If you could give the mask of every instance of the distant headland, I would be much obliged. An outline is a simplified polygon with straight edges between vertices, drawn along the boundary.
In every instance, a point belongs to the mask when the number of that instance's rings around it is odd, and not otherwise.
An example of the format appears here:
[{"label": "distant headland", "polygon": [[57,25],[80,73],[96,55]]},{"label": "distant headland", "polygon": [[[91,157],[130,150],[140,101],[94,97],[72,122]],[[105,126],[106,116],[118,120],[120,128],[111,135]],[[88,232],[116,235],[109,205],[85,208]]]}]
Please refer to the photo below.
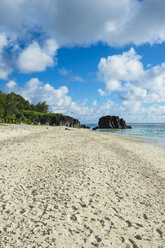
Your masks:
[{"label": "distant headland", "polygon": [[[38,125],[39,124],[57,126],[63,126],[79,128],[91,128],[81,124],[79,120],[69,116],[58,113],[48,113],[48,105],[44,102],[38,102],[35,106],[34,104],[30,104],[28,100],[26,100],[21,96],[13,92],[9,94],[6,94],[0,91],[0,122],[20,124],[21,123],[30,124],[34,124]],[[109,128],[113,128],[122,129],[131,128],[131,126],[127,126],[124,120],[119,118],[118,116],[112,116],[108,115],[100,118],[97,127],[93,128],[93,130],[100,129]]]},{"label": "distant headland", "polygon": [[6,123],[21,124],[19,123],[32,124],[37,124],[35,125],[42,124],[56,126],[63,126],[81,128],[88,128],[84,125],[81,125],[79,121],[79,120],[73,118],[69,116],[64,115],[60,113],[49,113],[48,110],[48,105],[44,102],[38,102],[35,106],[34,104],[30,104],[28,100],[26,100],[21,96],[13,92],[9,94],[4,94],[1,90],[0,92],[0,122]]}]

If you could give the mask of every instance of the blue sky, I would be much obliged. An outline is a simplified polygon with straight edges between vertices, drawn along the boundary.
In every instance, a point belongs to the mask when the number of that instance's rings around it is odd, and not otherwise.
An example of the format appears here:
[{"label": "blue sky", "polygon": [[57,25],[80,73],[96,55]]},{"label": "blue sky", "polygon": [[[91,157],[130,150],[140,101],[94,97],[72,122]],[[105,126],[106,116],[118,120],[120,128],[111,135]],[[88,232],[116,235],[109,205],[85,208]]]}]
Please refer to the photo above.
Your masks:
[{"label": "blue sky", "polygon": [[35,0],[31,1],[25,0],[1,0],[0,5],[0,90],[7,92],[15,91],[33,103],[44,100],[48,103],[50,111],[63,113],[78,118],[82,123],[97,122],[98,118],[106,114],[122,116],[127,122],[165,122],[165,21],[164,17],[165,9],[165,2],[160,0],[119,0],[115,2],[110,0],[55,0]]}]

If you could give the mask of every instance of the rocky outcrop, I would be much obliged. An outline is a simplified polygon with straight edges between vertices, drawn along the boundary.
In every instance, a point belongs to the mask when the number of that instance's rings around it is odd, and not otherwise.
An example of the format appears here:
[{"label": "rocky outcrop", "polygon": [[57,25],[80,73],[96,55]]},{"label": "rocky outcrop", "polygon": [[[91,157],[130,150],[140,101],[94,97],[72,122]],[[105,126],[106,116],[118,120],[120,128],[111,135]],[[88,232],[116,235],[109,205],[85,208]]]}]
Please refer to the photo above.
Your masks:
[{"label": "rocky outcrop", "polygon": [[92,128],[92,130],[96,130],[99,129],[99,126],[95,126],[97,127]]},{"label": "rocky outcrop", "polygon": [[51,116],[50,120],[49,121],[49,125],[58,126],[62,126],[71,127],[80,128],[80,122],[76,119],[73,118],[69,116],[62,115],[60,116]]},{"label": "rocky outcrop", "polygon": [[83,124],[80,126],[81,128],[90,129],[90,127]]},{"label": "rocky outcrop", "polygon": [[119,116],[114,116],[106,115],[108,116],[104,116],[100,118],[98,123],[98,127],[93,128],[93,130],[100,129],[124,129],[131,128],[131,126],[126,125],[125,121],[121,118],[120,120]]},{"label": "rocky outcrop", "polygon": [[[91,128],[85,125],[81,125],[78,119],[73,118],[69,116],[67,116],[60,114],[43,114],[39,113],[38,116],[35,112],[35,115],[30,118],[28,114],[29,113],[25,113],[25,116],[31,121],[28,123],[25,122],[27,124],[34,124],[38,125],[42,124],[45,125],[58,126],[62,126],[78,128],[84,128],[89,129]],[[10,123],[19,124],[24,123],[24,122],[19,120],[13,119]],[[0,117],[0,122],[5,122],[5,119],[1,118]],[[5,123],[9,123],[10,122],[7,122]]]},{"label": "rocky outcrop", "polygon": [[90,129],[90,127],[85,125],[81,125],[78,119],[75,119],[69,116],[61,115],[63,116],[57,116],[59,117],[53,116],[55,117],[51,118],[51,123],[49,123],[50,125],[61,126],[71,127],[80,128]]}]

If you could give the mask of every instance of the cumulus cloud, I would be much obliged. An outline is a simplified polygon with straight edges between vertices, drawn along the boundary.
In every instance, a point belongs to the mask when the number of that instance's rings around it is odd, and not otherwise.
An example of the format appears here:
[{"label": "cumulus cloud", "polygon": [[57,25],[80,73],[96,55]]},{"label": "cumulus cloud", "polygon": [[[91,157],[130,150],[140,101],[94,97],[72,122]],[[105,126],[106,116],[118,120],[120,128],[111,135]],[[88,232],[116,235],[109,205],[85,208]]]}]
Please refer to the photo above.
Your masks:
[{"label": "cumulus cloud", "polygon": [[[165,21],[164,17],[165,9],[165,2],[161,0],[147,0],[143,1],[133,0],[120,0],[116,1],[98,0],[62,0],[58,0],[54,1],[50,0],[36,0],[32,1],[22,0],[15,0],[14,2],[9,0],[0,0],[0,52],[7,43],[7,36],[13,41],[11,53],[14,53],[13,58],[17,61],[16,64],[20,71],[25,73],[38,72],[42,71],[54,65],[54,57],[58,47],[69,46],[87,46],[98,42],[102,42],[112,46],[121,46],[132,43],[139,45],[147,42],[152,43],[160,43],[165,41]],[[1,54],[1,78],[5,79],[12,70],[9,70],[4,58]],[[116,81],[112,79],[108,82],[107,80],[107,88],[109,91],[114,90],[120,90],[122,87],[119,80]],[[21,51],[21,44],[25,44],[25,49]],[[77,77],[76,81],[82,81],[82,79]],[[13,62],[13,69],[17,66]],[[39,44],[45,41],[44,45]],[[57,48],[56,41],[58,45]]]},{"label": "cumulus cloud", "polygon": [[100,109],[104,110],[109,111],[114,104],[109,98],[107,101],[107,102],[100,106]]},{"label": "cumulus cloud", "polygon": [[0,52],[1,54],[3,49],[8,43],[7,38],[5,34],[3,33],[1,33],[0,36]]},{"label": "cumulus cloud", "polygon": [[54,87],[49,84],[45,84],[41,82],[38,78],[32,78],[31,80],[26,83],[24,87],[20,87],[17,85],[15,81],[9,81],[6,85],[7,91],[12,92],[10,91],[14,91],[17,93],[21,95],[26,99],[35,104],[39,101],[46,101],[47,103],[50,107],[52,111],[58,112],[58,111],[62,112],[62,113],[66,111],[67,107],[71,104],[71,98],[67,95],[68,93],[68,88],[64,86],[60,87],[59,89],[55,89]]},{"label": "cumulus cloud", "polygon": [[0,0],[0,22],[1,24],[0,31],[5,31],[18,37],[24,38],[31,35],[29,30],[33,30],[40,29],[41,33],[45,33],[50,37],[55,38],[60,46],[87,45],[101,41],[113,46],[117,45],[121,46],[132,42],[136,44],[142,44],[147,42],[152,43],[164,42],[165,38],[165,21],[164,17],[165,9],[165,2],[161,0],[147,0],[143,1],[133,0],[120,0],[116,1],[98,0],[62,0],[64,1],[58,0],[54,1],[50,0],[36,0],[32,1],[22,0],[15,0],[14,2],[9,0]]},{"label": "cumulus cloud", "polygon": [[[19,31],[20,29],[21,31],[21,26],[24,25],[23,19],[25,18],[26,14],[26,10],[24,9],[25,1],[23,0],[17,0],[13,1],[7,0],[1,0],[0,3],[0,21],[1,25],[0,26],[0,30],[9,33],[9,32],[13,34],[14,36],[14,33]],[[25,13],[23,13],[24,11]]]},{"label": "cumulus cloud", "polygon": [[14,80],[10,80],[6,85],[8,91],[17,91],[17,86],[18,86],[16,82]]},{"label": "cumulus cloud", "polygon": [[[44,5],[44,1],[35,1],[35,6],[40,8],[42,11],[42,17],[48,17],[44,19],[43,28],[56,37],[60,44],[65,45],[89,44],[101,41],[108,43],[110,45],[123,45],[132,42],[136,44],[141,44],[147,42],[151,43],[164,41],[165,37],[165,19],[164,21],[165,3],[161,0],[147,0],[143,1],[131,0],[120,0],[116,1],[98,0],[78,0],[62,1],[59,0],[55,1],[47,1],[48,4],[47,8],[43,9]],[[47,13],[49,7],[49,17]],[[40,14],[37,14],[38,18],[40,18]]]},{"label": "cumulus cloud", "polygon": [[47,39],[41,47],[36,41],[34,41],[29,45],[23,49],[20,48],[16,41],[10,38],[4,33],[0,33],[0,79],[8,79],[8,75],[15,69],[18,68],[21,72],[25,73],[38,72],[46,70],[47,67],[52,67],[55,63],[55,57],[58,47],[57,42],[53,39]]},{"label": "cumulus cloud", "polygon": [[72,0],[70,1],[56,1],[52,10],[52,18],[49,19],[47,23],[47,27],[57,38],[61,44],[68,45],[82,45],[82,44],[86,45],[100,41],[108,41],[110,35],[115,31],[121,29],[122,23],[126,23],[131,6],[131,0],[118,0],[118,3],[114,3],[113,1],[101,0],[95,0],[87,1],[89,0],[80,1]]},{"label": "cumulus cloud", "polygon": [[8,79],[8,76],[12,71],[5,58],[4,50],[7,45],[8,45],[8,41],[7,37],[5,33],[0,33],[0,79]]},{"label": "cumulus cloud", "polygon": [[100,79],[102,79],[105,84],[105,91],[98,89],[98,92],[103,96],[109,94],[113,91],[120,92],[119,97],[122,103],[120,110],[124,113],[137,113],[140,111],[141,113],[145,112],[144,104],[165,103],[165,63],[158,65],[152,67],[151,65],[145,70],[141,61],[141,55],[140,57],[132,47],[130,50],[121,54],[110,56],[107,58],[101,58],[101,59],[98,65],[98,74]]},{"label": "cumulus cloud", "polygon": [[50,0],[34,0],[33,2],[25,0],[18,0],[14,1],[14,5],[10,0],[1,0],[0,5],[0,12],[2,27],[3,30],[6,25],[9,32],[13,33],[14,31],[17,36],[24,35],[30,29],[40,27],[41,31],[48,33],[51,37],[55,37],[58,41],[60,45],[67,45],[88,44],[102,40],[107,40],[106,35],[112,33],[121,27],[127,20],[132,4],[133,0],[118,0],[118,4],[112,1],[102,0],[69,0],[71,1],[63,0],[52,1]]},{"label": "cumulus cloud", "polygon": [[91,118],[96,119],[102,115],[103,115],[110,112],[113,105],[113,101],[109,100],[108,101],[103,103],[101,106],[97,106],[97,102],[95,100],[90,108],[87,104],[87,100],[83,100],[85,101],[81,103],[78,103],[72,100],[72,99],[69,95],[69,91],[67,87],[65,86],[60,87],[56,89],[55,87],[49,84],[41,82],[38,78],[33,78],[27,82],[23,87],[18,86],[18,84],[14,81],[13,80],[9,81],[6,85],[6,90],[7,92],[11,92],[13,91],[19,94],[32,103],[35,104],[40,101],[41,102],[45,101],[49,106],[50,107],[50,111],[55,112],[57,112],[72,116],[78,118],[83,121],[91,120]]},{"label": "cumulus cloud", "polygon": [[[55,64],[54,59],[58,48],[74,46],[87,46],[101,42],[105,43],[111,46],[121,46],[132,43],[138,45],[146,43],[161,43],[165,41],[165,1],[159,0],[120,0],[116,1],[100,0],[54,0],[35,0],[31,1],[23,0],[0,0],[0,79],[7,79],[12,70],[17,67],[21,72],[25,73],[38,72],[43,71]],[[102,96],[107,96],[112,92],[119,91],[123,109],[133,111],[141,111],[143,104],[164,102],[165,90],[165,63],[152,67],[151,65],[145,70],[140,57],[133,48],[125,53],[111,56],[101,59],[98,67],[99,73],[105,84],[105,90],[98,88],[98,93]],[[63,94],[66,103],[68,100],[69,111],[73,110],[78,112],[83,109],[82,113],[92,113],[97,110],[94,107],[90,108],[85,105],[79,105],[70,99],[68,93]],[[62,91],[62,89],[56,89],[49,85],[44,84],[36,86],[43,97],[45,92],[57,90]],[[68,76],[68,81],[85,81],[78,75],[71,75],[63,70],[63,76]],[[22,90],[18,87],[16,89],[29,96],[27,84]],[[10,54],[11,64],[7,60],[7,53]],[[38,94],[38,91],[31,90],[31,94]],[[37,80],[29,89],[36,85]],[[25,44],[24,50],[21,44]],[[12,82],[8,85],[12,88]],[[68,91],[64,87],[63,91]],[[59,103],[63,101],[60,98]],[[52,108],[55,105],[51,104]]]},{"label": "cumulus cloud", "polygon": [[41,48],[37,42],[34,42],[24,49],[20,55],[18,59],[18,67],[20,70],[20,71],[28,73],[34,72],[38,72],[43,71],[48,67],[52,67],[54,64],[54,55],[56,54],[57,48],[58,48],[56,43],[54,40],[50,39],[51,40],[47,40],[47,41],[43,48]]},{"label": "cumulus cloud", "polygon": [[165,117],[165,106],[154,105],[150,107],[149,110],[149,114],[152,115],[159,115],[161,118],[162,116],[164,121]]},{"label": "cumulus cloud", "polygon": [[7,80],[8,79],[8,75],[12,72],[11,68],[9,67],[1,56],[0,54],[0,79]]},{"label": "cumulus cloud", "polygon": [[101,58],[101,59],[98,65],[99,74],[99,78],[103,80],[105,82],[106,88],[109,93],[113,91],[120,90],[122,90],[122,81],[137,80],[143,75],[143,66],[141,62],[139,61],[141,57],[140,56],[136,54],[135,50],[132,48],[127,52],[123,52],[122,54],[110,56],[107,58]]}]

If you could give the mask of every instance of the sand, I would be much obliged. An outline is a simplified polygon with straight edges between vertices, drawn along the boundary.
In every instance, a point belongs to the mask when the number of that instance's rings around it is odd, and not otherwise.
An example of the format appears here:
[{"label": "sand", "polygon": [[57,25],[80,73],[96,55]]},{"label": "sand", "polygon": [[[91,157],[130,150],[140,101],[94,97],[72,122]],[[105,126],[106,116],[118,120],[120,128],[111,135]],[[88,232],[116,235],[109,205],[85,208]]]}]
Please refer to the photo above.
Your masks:
[{"label": "sand", "polygon": [[88,130],[77,129],[67,130],[63,127],[30,126],[20,125],[0,126],[0,248],[14,247],[19,248],[36,248],[40,247],[75,248],[109,247],[116,248],[120,247],[129,248],[145,247],[150,248],[165,248],[165,220],[164,216],[165,210],[165,150],[140,142],[109,134],[95,133]]}]

